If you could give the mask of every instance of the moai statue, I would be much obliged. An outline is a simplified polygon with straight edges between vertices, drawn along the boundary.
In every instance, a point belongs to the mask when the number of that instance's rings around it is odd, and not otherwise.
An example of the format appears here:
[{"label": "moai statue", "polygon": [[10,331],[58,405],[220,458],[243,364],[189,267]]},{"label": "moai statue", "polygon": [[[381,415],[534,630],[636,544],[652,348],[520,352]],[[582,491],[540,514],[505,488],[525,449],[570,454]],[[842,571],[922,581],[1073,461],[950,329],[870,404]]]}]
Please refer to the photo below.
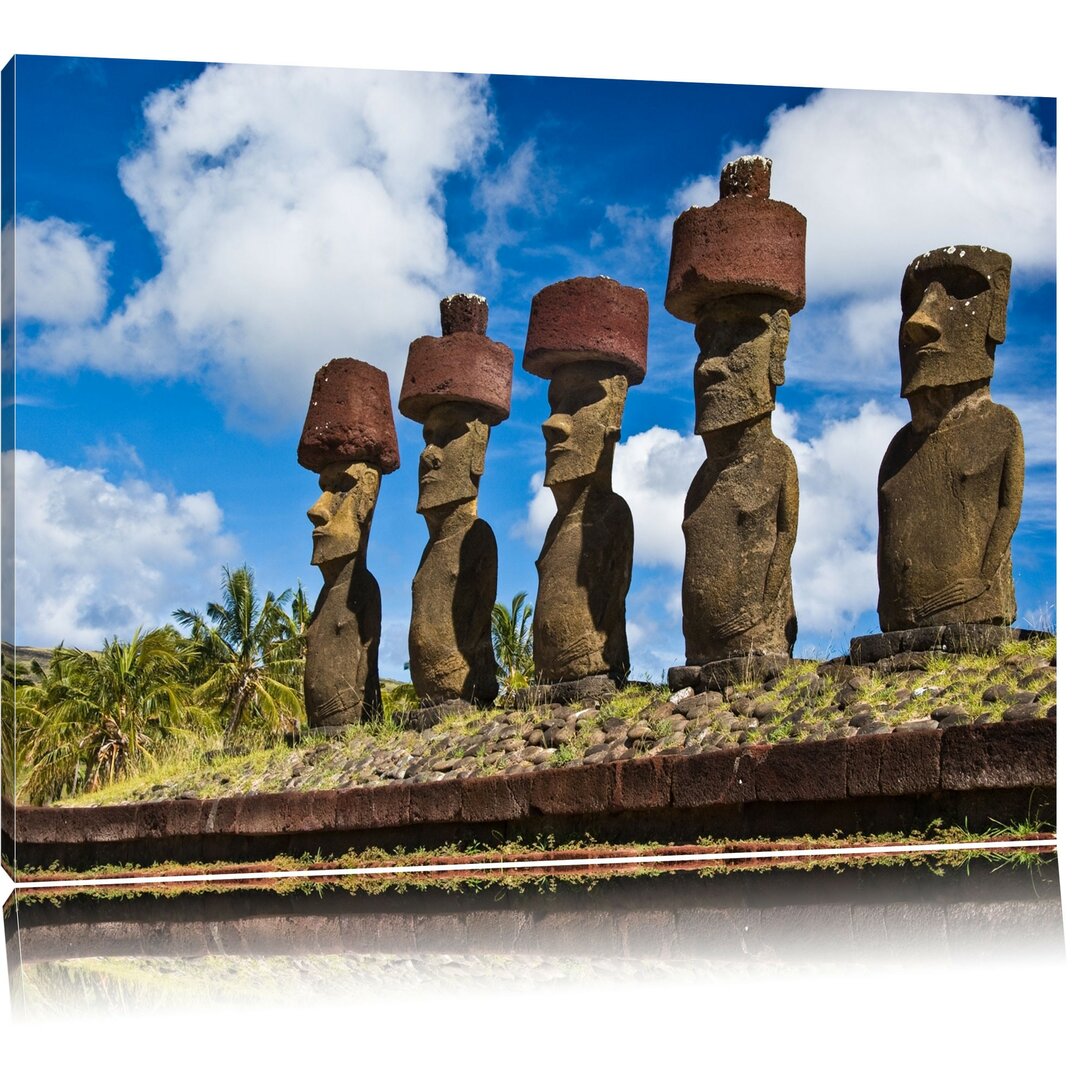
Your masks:
[{"label": "moai statue", "polygon": [[378,584],[365,565],[371,522],[382,476],[399,468],[399,457],[386,373],[354,358],[331,360],[316,373],[310,404],[298,448],[298,462],[318,474],[323,493],[306,514],[314,526],[312,564],[318,566],[325,580],[308,627],[304,690],[308,724],[313,729],[334,733],[355,722],[381,715],[378,652],[381,629],[381,600]]},{"label": "moai statue", "polygon": [[477,496],[491,427],[509,416],[514,355],[509,347],[486,337],[488,310],[484,297],[459,294],[441,301],[442,337],[422,337],[411,343],[398,407],[403,415],[422,424],[426,446],[420,457],[417,512],[423,515],[430,535],[413,582],[413,600],[409,639],[410,672],[422,707],[460,701],[490,704],[498,694],[497,670],[492,643],[491,620],[497,589],[497,545],[491,527],[477,516]]},{"label": "moai statue", "polygon": [[791,316],[805,304],[805,217],[791,205],[770,199],[771,160],[758,156],[740,158],[723,168],[718,203],[688,209],[675,221],[665,307],[672,315],[694,324],[699,353],[695,369],[696,432],[703,439],[707,456],[687,492],[683,526],[686,548],[682,595],[686,668],[672,668],[668,677],[674,687],[720,683],[758,658],[757,667],[788,663],[798,629],[792,597],[790,563],[798,521],[798,476],[791,450],[771,432],[776,387],[783,383]]},{"label": "moai statue", "polygon": [[607,277],[578,278],[544,287],[533,299],[523,363],[526,371],[550,380],[549,399],[552,414],[542,427],[546,443],[545,485],[552,490],[557,508],[537,562],[539,580],[533,623],[534,664],[540,683],[561,685],[555,697],[601,692],[624,684],[630,668],[625,621],[625,600],[631,580],[634,526],[628,504],[612,490],[612,468],[628,386],[642,382],[646,371],[648,300],[644,290],[624,286]]},{"label": "moai statue", "polygon": [[901,290],[902,320],[899,335],[902,397],[908,400],[912,419],[894,436],[879,470],[878,614],[883,632],[952,624],[1011,624],[1017,615],[1009,545],[1020,516],[1024,471],[1023,439],[1016,415],[989,397],[996,345],[1004,341],[1011,268],[1010,256],[977,245],[958,245],[922,254],[907,267]]}]

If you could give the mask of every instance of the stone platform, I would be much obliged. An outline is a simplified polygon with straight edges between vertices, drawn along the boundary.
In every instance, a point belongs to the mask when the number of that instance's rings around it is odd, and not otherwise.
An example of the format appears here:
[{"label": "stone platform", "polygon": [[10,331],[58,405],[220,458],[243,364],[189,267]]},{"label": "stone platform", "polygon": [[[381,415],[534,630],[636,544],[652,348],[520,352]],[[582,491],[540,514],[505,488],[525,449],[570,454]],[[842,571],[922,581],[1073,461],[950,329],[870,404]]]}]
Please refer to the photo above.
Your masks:
[{"label": "stone platform", "polygon": [[987,654],[995,651],[1005,644],[1016,641],[1034,640],[1051,636],[1043,632],[988,624],[964,624],[956,623],[854,637],[850,640],[849,655],[851,664],[867,664],[904,653],[938,652],[953,653]]},{"label": "stone platform", "polygon": [[702,665],[672,666],[668,672],[668,684],[674,692],[690,687],[697,693],[719,689],[745,681],[763,682],[775,677],[794,662],[791,656],[781,655],[750,654],[725,658]]}]

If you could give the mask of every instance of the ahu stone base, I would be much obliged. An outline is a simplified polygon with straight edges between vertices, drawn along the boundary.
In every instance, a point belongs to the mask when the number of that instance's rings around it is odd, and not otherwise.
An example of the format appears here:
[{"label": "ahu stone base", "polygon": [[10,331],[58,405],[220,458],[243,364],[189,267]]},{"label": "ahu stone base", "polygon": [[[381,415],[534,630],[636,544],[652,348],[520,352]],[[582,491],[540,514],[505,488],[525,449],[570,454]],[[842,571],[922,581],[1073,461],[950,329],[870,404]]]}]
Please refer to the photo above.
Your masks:
[{"label": "ahu stone base", "polygon": [[1039,631],[1019,629],[991,624],[953,624],[919,627],[911,629],[855,637],[851,639],[849,649],[850,661],[854,664],[865,664],[910,652],[931,652],[985,654],[991,653],[1010,642],[1037,639],[1048,635]]},{"label": "ahu stone base", "polygon": [[759,654],[758,653],[724,658],[702,665],[672,666],[668,672],[668,684],[674,692],[690,687],[697,693],[709,690],[722,689],[737,683],[751,680],[761,682],[774,678],[795,661],[787,655]]}]

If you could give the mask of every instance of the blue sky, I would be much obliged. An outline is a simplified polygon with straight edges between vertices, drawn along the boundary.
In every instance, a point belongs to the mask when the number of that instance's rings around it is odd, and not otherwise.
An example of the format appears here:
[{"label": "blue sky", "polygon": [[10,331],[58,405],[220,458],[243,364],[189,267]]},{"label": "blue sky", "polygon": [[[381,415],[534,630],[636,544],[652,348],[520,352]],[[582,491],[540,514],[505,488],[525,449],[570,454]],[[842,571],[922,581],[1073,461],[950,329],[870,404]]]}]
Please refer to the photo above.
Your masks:
[{"label": "blue sky", "polygon": [[[531,296],[546,284],[577,274],[605,273],[650,294],[649,376],[629,392],[614,482],[634,510],[638,545],[628,611],[634,673],[657,675],[683,658],[679,608],[682,497],[703,453],[693,433],[693,331],[662,308],[672,218],[689,205],[715,202],[720,167],[738,153],[763,152],[774,158],[773,193],[808,216],[807,307],[795,317],[775,427],[794,449],[801,475],[801,520],[793,564],[800,656],[841,653],[850,635],[876,630],[874,477],[887,441],[908,415],[898,395],[898,288],[905,265],[927,247],[976,242],[1011,252],[1015,262],[1007,341],[999,348],[993,394],[1021,416],[1029,455],[1024,508],[1012,550],[1021,626],[1040,622],[1055,603],[1056,113],[1053,100],[506,76],[481,76],[19,57],[16,70],[17,454],[6,458],[18,500],[16,639],[21,643],[95,645],[216,597],[221,564],[251,564],[261,589],[318,588],[305,512],[319,490],[294,455],[314,371],[330,357],[349,354],[387,369],[395,399],[410,339],[437,331],[439,297],[466,289],[490,298],[490,334],[516,352],[512,417],[493,431],[479,507],[500,540],[500,598],[535,589],[534,561],[554,505],[541,486],[546,385],[519,367]],[[398,417],[402,469],[383,480],[368,560],[384,592],[383,675],[403,675],[412,576],[427,534],[414,510],[420,426]]]}]

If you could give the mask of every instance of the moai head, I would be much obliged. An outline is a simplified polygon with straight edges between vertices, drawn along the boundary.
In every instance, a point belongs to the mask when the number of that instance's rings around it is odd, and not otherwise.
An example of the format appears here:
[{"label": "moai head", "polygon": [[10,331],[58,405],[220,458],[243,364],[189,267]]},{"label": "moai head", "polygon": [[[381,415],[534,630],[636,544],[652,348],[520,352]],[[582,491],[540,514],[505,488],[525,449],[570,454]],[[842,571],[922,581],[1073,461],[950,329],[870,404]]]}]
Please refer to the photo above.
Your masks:
[{"label": "moai head", "polygon": [[399,468],[399,455],[390,406],[388,378],[383,371],[356,359],[342,358],[331,360],[316,373],[310,404],[298,448],[298,462],[318,474],[323,493],[307,512],[314,527],[312,564],[320,566],[354,556],[364,548],[382,476]]},{"label": "moai head", "polygon": [[760,293],[746,296],[725,297],[706,307],[694,334],[701,350],[694,372],[696,415],[695,433],[701,435],[766,415],[775,409],[775,389],[785,381],[785,361],[791,321],[787,310],[776,305],[775,299]]},{"label": "moai head", "polygon": [[696,431],[701,435],[767,414],[774,409],[776,386],[782,384],[791,316],[805,305],[805,218],[795,207],[769,198],[772,162],[766,158],[752,155],[727,164],[721,174],[719,202],[707,207],[691,207],[675,221],[665,306],[676,317],[693,323],[700,352],[695,371]]},{"label": "moai head", "polygon": [[491,426],[508,417],[514,356],[510,348],[485,336],[488,314],[486,299],[475,295],[457,294],[441,301],[442,338],[420,337],[411,344],[398,409],[406,416],[424,425],[425,450],[420,455],[418,513],[476,500]]},{"label": "moai head", "polygon": [[1005,340],[1006,310],[1010,285],[1011,259],[1008,255],[978,245],[956,245],[927,252],[913,261],[906,270],[901,289],[902,317],[899,338],[902,386],[900,395],[906,398],[920,390],[971,383],[986,383],[992,378],[996,345]]},{"label": "moai head", "polygon": [[546,443],[546,486],[552,487],[596,476],[609,487],[613,455],[621,430],[622,417],[628,386],[642,382],[646,372],[648,301],[643,290],[622,285],[608,277],[570,279],[544,288],[533,299],[523,364],[525,370],[550,380],[549,399],[552,414],[542,426]]}]

